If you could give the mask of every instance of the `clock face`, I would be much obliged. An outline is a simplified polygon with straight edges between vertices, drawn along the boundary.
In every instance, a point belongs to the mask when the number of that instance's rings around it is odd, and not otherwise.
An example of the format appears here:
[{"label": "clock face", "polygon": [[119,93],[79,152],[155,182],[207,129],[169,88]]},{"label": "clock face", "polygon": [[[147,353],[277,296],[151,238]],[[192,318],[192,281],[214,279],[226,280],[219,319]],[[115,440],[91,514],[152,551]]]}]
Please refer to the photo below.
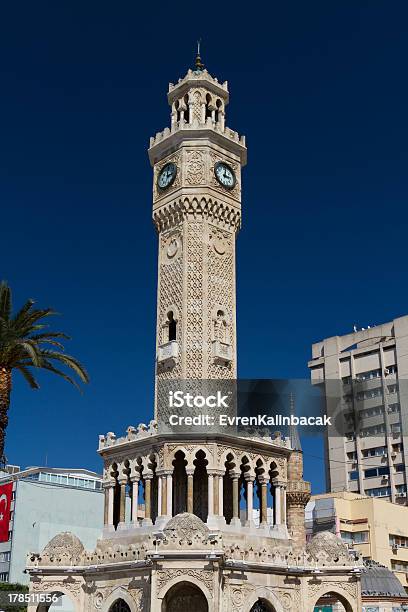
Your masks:
[{"label": "clock face", "polygon": [[176,177],[177,172],[177,168],[174,163],[170,162],[164,166],[159,174],[157,181],[158,188],[161,190],[167,189],[174,181]]},{"label": "clock face", "polygon": [[221,185],[227,189],[233,189],[236,183],[236,179],[235,174],[233,170],[230,166],[223,162],[217,162],[214,167],[215,176],[218,181]]}]

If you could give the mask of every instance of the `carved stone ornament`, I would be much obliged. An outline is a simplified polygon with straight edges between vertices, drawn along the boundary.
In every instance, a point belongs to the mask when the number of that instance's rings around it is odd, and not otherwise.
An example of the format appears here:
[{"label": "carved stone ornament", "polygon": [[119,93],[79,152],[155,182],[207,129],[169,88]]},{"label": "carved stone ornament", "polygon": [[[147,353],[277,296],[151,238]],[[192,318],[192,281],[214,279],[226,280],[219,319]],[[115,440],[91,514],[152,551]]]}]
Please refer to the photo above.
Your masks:
[{"label": "carved stone ornament", "polygon": [[318,593],[323,591],[327,593],[332,592],[344,593],[353,600],[357,599],[357,582],[341,581],[318,581],[316,582],[309,582],[309,599],[312,600],[316,597]]},{"label": "carved stone ornament", "polygon": [[192,186],[199,185],[204,183],[205,175],[205,171],[204,152],[197,150],[188,150],[186,153],[186,181],[188,185]]},{"label": "carved stone ornament", "polygon": [[209,242],[216,254],[223,257],[226,253],[230,253],[232,249],[231,239],[231,235],[216,228],[211,227],[209,233]]},{"label": "carved stone ornament", "polygon": [[205,585],[209,592],[213,593],[213,572],[209,570],[187,568],[183,569],[175,569],[157,570],[157,588],[159,592],[169,582],[175,578],[186,578],[191,577]]},{"label": "carved stone ornament", "polygon": [[173,233],[163,236],[162,241],[162,259],[163,263],[170,263],[175,260],[181,255],[182,247],[182,240],[180,232],[173,232]]},{"label": "carved stone ornament", "polygon": [[208,537],[209,529],[200,518],[193,514],[185,512],[177,515],[169,520],[164,530],[165,535],[170,538],[174,535],[181,540],[190,540],[199,533],[203,540]]}]

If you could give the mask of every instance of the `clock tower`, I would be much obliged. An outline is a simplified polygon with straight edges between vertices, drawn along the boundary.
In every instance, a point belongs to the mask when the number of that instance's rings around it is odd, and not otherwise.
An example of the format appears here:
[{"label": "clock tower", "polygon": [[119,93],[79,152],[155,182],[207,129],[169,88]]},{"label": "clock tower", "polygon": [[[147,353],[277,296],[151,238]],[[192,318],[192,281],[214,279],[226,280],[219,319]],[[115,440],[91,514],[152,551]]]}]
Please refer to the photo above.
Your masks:
[{"label": "clock tower", "polygon": [[149,155],[153,170],[153,219],[159,236],[156,383],[155,417],[147,424],[129,425],[122,436],[111,431],[99,436],[99,454],[103,460],[104,528],[94,550],[88,551],[73,533],[56,534],[42,552],[29,556],[30,595],[68,595],[75,610],[110,612],[227,612],[287,612],[293,610],[312,610],[336,593],[347,612],[361,610],[360,584],[356,576],[356,560],[350,556],[347,546],[332,534],[317,534],[306,547],[304,508],[310,497],[310,483],[303,481],[303,460],[299,442],[294,436],[285,438],[279,433],[253,436],[239,435],[225,428],[165,431],[157,418],[165,392],[176,381],[193,380],[193,386],[225,388],[236,378],[235,238],[241,223],[241,169],[246,163],[245,139],[226,126],[225,110],[229,99],[227,83],[221,83],[205,70],[198,55],[195,68],[169,88],[168,99],[171,109],[171,125],[150,140]]},{"label": "clock tower", "polygon": [[236,379],[236,336],[235,239],[241,223],[241,170],[246,162],[245,138],[226,126],[226,109],[229,99],[227,82],[221,83],[207,72],[198,54],[194,69],[176,83],[169,86],[168,101],[171,108],[171,125],[150,139],[149,158],[153,168],[153,220],[159,235],[157,321],[157,358],[156,381],[174,379]]}]

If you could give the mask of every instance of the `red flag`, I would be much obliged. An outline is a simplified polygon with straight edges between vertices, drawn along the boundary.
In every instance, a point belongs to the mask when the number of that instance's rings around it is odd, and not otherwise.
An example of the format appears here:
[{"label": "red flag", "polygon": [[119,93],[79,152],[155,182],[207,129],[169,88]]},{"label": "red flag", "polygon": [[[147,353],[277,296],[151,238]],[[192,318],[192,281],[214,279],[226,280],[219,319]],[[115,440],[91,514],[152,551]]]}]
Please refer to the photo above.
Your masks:
[{"label": "red flag", "polygon": [[0,486],[0,542],[4,542],[8,541],[9,537],[10,509],[11,507],[12,492],[13,488],[13,483],[9,483],[4,485]]}]

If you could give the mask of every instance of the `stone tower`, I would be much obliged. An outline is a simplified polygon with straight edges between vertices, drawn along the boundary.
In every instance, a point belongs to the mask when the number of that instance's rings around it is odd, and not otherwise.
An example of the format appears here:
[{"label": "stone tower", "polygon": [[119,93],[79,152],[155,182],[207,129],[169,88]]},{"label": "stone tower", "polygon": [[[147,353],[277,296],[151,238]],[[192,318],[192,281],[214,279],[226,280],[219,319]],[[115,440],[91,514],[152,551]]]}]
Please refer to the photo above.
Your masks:
[{"label": "stone tower", "polygon": [[153,168],[153,219],[159,235],[157,320],[157,379],[227,379],[236,377],[235,240],[241,222],[241,170],[246,162],[245,138],[226,126],[226,109],[229,99],[227,83],[221,83],[204,69],[198,59],[195,71],[190,69],[184,78],[169,86],[168,101],[171,108],[171,126],[150,139],[149,157]]},{"label": "stone tower", "polygon": [[[86,551],[79,540],[65,533],[54,538],[41,553],[29,557],[30,593],[65,593],[73,600],[76,611],[127,612],[280,612],[311,610],[329,592],[336,595],[347,612],[357,612],[361,607],[360,587],[355,564],[344,544],[331,534],[306,548],[303,514],[310,492],[310,484],[303,481],[301,451],[293,440],[279,436],[241,437],[222,431],[192,431],[188,433],[162,433],[155,418],[148,425],[130,426],[121,438],[110,432],[99,437],[99,451],[104,463],[105,512],[103,533],[94,551]],[[190,379],[227,384],[236,377],[235,267],[235,238],[241,222],[241,169],[246,161],[245,140],[225,125],[225,110],[228,103],[228,87],[205,71],[198,56],[195,67],[175,85],[170,84],[168,98],[171,109],[171,126],[150,140],[149,155],[153,170],[153,219],[159,235],[156,382]],[[47,607],[29,607],[29,612],[43,610]]]}]

